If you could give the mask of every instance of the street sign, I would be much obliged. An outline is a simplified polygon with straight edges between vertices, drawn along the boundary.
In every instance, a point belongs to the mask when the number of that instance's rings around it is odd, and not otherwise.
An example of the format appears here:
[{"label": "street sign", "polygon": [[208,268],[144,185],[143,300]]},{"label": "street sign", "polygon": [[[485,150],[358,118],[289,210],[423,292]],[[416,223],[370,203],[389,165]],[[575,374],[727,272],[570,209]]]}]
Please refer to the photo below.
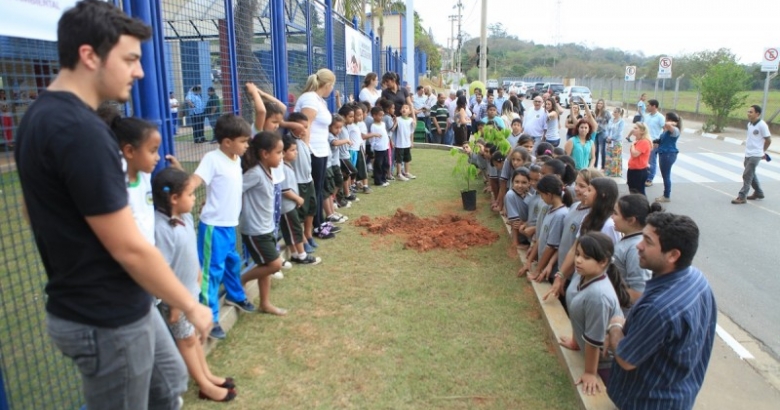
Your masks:
[{"label": "street sign", "polygon": [[672,57],[661,57],[659,61],[659,68],[657,78],[662,79],[672,78]]},{"label": "street sign", "polygon": [[761,69],[762,72],[774,72],[778,71],[780,59],[779,47],[769,47],[764,49],[763,58]]},{"label": "street sign", "polygon": [[636,66],[626,66],[625,73],[625,81],[627,81],[631,82],[635,81],[636,73]]}]

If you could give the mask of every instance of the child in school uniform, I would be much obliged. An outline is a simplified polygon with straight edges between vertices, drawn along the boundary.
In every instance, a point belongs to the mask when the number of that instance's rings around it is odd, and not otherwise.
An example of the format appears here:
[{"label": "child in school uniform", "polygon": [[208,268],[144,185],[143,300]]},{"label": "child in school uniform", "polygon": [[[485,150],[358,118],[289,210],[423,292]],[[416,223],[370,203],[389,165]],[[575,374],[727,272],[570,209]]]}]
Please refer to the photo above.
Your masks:
[{"label": "child in school uniform", "polygon": [[[338,204],[340,208],[346,208],[352,206],[344,197],[338,198],[343,185],[344,181],[340,165],[340,148],[349,144],[348,134],[343,140],[341,137],[344,130],[345,120],[340,114],[334,114],[329,129],[328,141],[331,147],[331,154],[328,160],[327,176],[323,198],[325,202],[323,208],[327,221],[331,223],[343,223],[347,221],[347,217],[335,211],[334,201]],[[335,233],[338,229],[336,231],[330,230]]]},{"label": "child in school uniform", "polygon": [[563,194],[563,184],[557,176],[547,174],[537,183],[537,192],[548,207],[541,228],[537,230],[538,237],[536,248],[538,263],[534,272],[529,274],[529,279],[539,282],[550,279],[557,266],[557,251],[563,231],[563,221],[571,204],[571,196]]},{"label": "child in school uniform", "polygon": [[291,164],[296,158],[298,154],[296,139],[290,135],[284,135],[283,140],[283,160],[285,179],[282,185],[282,214],[280,224],[282,235],[291,255],[290,261],[296,264],[315,265],[320,263],[321,259],[306,252],[305,247],[306,239],[304,235],[304,228],[297,209],[303,206],[306,201],[300,196],[295,171]]},{"label": "child in school uniform", "polygon": [[518,167],[511,178],[511,188],[507,193],[504,199],[507,218],[512,228],[511,237],[512,245],[516,247],[527,247],[530,243],[528,238],[520,232],[520,228],[528,219],[528,206],[525,200],[530,187],[530,174],[527,168],[522,167]]},{"label": "child in school uniform", "polygon": [[[197,238],[191,211],[196,200],[194,190],[194,182],[188,173],[176,167],[169,167],[159,172],[152,181],[152,192],[155,211],[154,233],[156,245],[180,281],[189,291],[192,297],[197,301],[201,290],[201,269],[198,257]],[[162,302],[158,306],[159,312],[166,320],[167,324],[190,374],[199,387],[198,395],[199,399],[223,402],[231,401],[237,396],[234,379],[227,377],[218,377],[212,374],[208,366],[205,353],[193,326],[183,312]]]},{"label": "child in school uniform", "polygon": [[357,172],[357,189],[362,191],[362,193],[367,194],[371,193],[372,191],[368,183],[368,169],[369,160],[366,149],[366,141],[376,135],[369,133],[366,121],[371,119],[366,108],[363,104],[357,104],[355,112],[355,125],[357,128],[357,136],[353,136],[352,131],[350,131],[350,137],[353,141],[353,148],[357,146],[357,156],[355,165]]},{"label": "child in school uniform", "polygon": [[370,129],[370,133],[378,135],[371,138],[372,151],[374,152],[373,177],[375,186],[388,187],[389,183],[387,179],[387,174],[390,167],[387,161],[388,157],[388,151],[390,147],[390,143],[386,124],[383,120],[385,114],[381,106],[376,106],[371,109],[371,114],[374,121]]},{"label": "child in school uniform", "polygon": [[412,109],[408,104],[401,105],[401,116],[396,118],[397,126],[395,136],[394,153],[396,165],[396,178],[400,181],[407,181],[411,179],[416,179],[415,175],[411,174],[410,169],[410,163],[412,159],[411,150],[413,143],[413,137],[416,124],[416,116],[410,116]]},{"label": "child in school uniform", "polygon": [[283,144],[279,133],[264,131],[255,135],[241,160],[243,203],[240,228],[243,242],[256,265],[241,277],[242,286],[256,278],[259,290],[260,312],[281,316],[286,315],[286,310],[275,306],[270,302],[271,275],[281,270],[282,260],[278,251],[273,218],[275,210],[275,189],[271,168],[280,166],[282,162]]},{"label": "child in school uniform", "polygon": [[226,292],[226,303],[236,307],[245,312],[255,312],[255,307],[247,298],[240,280],[240,274],[242,261],[236,249],[236,232],[242,207],[242,175],[240,158],[246,150],[250,139],[251,127],[243,118],[230,114],[223,114],[217,121],[214,130],[214,135],[219,145],[217,149],[206,154],[201,160],[193,176],[196,187],[205,183],[207,187],[205,205],[201,212],[198,228],[198,248],[199,260],[203,271],[201,301],[212,309],[214,325],[209,337],[223,340],[227,335],[219,324],[219,286],[224,285]]}]

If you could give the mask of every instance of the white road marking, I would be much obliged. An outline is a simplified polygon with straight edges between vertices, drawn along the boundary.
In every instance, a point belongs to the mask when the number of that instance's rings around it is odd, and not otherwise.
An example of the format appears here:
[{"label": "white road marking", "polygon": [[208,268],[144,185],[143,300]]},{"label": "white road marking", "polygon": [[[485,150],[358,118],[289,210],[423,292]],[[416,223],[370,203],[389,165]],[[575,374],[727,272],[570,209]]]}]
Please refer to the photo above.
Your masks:
[{"label": "white road marking", "polygon": [[744,141],[742,140],[730,137],[724,137],[723,141],[730,143],[738,145],[742,145]]},{"label": "white road marking", "polygon": [[[704,153],[702,155],[708,158],[710,158],[723,163],[738,167],[744,167],[744,163],[740,161],[735,159],[731,159],[725,156],[716,154]],[[763,168],[764,162],[756,168],[757,175],[761,176],[774,179],[780,181],[780,173],[768,170]]]},{"label": "white road marking", "polygon": [[[689,164],[694,166],[700,169],[708,171],[712,173],[723,177],[734,182],[742,182],[742,175],[734,173],[718,167],[712,165],[705,162],[692,157],[688,155],[682,154],[684,155],[678,155],[678,160]],[[673,173],[678,170],[673,169]]]},{"label": "white road marking", "polygon": [[741,360],[752,359],[756,358],[743,346],[727,332],[719,325],[716,324],[716,333],[728,346],[734,350]]}]

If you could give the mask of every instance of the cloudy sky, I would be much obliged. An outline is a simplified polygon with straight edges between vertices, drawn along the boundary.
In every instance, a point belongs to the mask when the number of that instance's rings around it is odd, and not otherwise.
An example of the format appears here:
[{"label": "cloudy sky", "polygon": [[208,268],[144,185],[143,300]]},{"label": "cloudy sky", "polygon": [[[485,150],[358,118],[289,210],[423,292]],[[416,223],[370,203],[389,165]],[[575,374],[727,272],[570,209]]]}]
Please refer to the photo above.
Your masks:
[{"label": "cloudy sky", "polygon": [[[541,44],[555,44],[555,36],[560,34],[560,43],[577,43],[592,47],[615,48],[632,51],[641,51],[646,55],[668,54],[672,56],[699,51],[726,47],[736,54],[742,63],[760,62],[765,47],[780,47],[780,25],[777,20],[780,15],[780,0],[748,0],[741,2],[718,0],[660,0],[642,1],[588,0],[488,0],[488,24],[502,22],[510,35]],[[458,13],[454,7],[458,0],[414,0],[414,9],[421,15],[425,28],[432,28],[435,40],[445,46],[452,30],[447,16]],[[463,30],[473,37],[479,37],[480,28],[481,0],[461,0],[463,4]],[[560,21],[560,31],[555,29]]]}]

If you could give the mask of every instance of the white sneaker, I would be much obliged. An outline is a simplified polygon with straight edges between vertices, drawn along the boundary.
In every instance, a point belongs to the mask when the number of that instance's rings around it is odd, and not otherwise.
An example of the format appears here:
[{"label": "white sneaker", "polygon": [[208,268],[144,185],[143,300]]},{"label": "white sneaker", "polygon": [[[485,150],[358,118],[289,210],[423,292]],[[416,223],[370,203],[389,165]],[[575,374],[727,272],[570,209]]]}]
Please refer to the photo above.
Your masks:
[{"label": "white sneaker", "polygon": [[409,179],[416,179],[416,176],[412,174],[408,173],[404,173],[404,176]]},{"label": "white sneaker", "polygon": [[391,184],[389,182],[385,182],[381,185],[379,185],[383,187],[387,187]]},{"label": "white sneaker", "polygon": [[275,279],[284,279],[284,275],[281,271],[277,271],[277,272],[271,275],[270,276]]},{"label": "white sneaker", "polygon": [[398,174],[400,175],[396,176],[396,179],[400,181],[409,181],[409,179],[402,174]]},{"label": "white sneaker", "polygon": [[293,267],[292,263],[286,260],[283,260],[281,268],[284,269],[290,269]]}]

